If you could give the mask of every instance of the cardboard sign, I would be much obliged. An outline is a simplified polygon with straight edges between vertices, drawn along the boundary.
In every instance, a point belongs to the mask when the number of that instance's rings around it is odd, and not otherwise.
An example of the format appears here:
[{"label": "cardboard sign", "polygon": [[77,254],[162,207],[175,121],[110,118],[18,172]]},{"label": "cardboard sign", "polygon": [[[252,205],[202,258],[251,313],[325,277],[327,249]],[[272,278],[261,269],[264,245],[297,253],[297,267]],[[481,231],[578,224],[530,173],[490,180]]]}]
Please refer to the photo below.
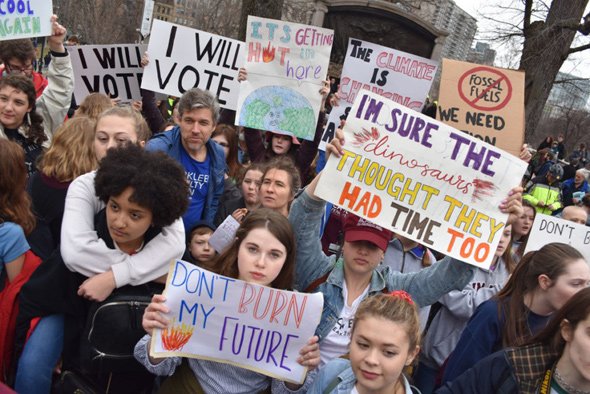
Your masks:
[{"label": "cardboard sign", "polygon": [[313,141],[321,103],[321,96],[319,92],[326,77],[334,34],[332,30],[282,21],[248,16],[245,66],[249,77],[241,85],[235,124],[261,130],[275,131],[286,134],[291,134]]},{"label": "cardboard sign", "polygon": [[217,96],[221,107],[233,110],[236,109],[239,84],[237,80],[238,71],[243,62],[243,42],[155,19],[153,22],[148,49],[150,61],[144,72],[142,88],[179,97],[186,91],[194,87],[209,91]]},{"label": "cardboard sign", "polygon": [[51,0],[5,0],[0,2],[0,40],[7,40],[37,37],[45,37],[52,35],[52,28],[50,19],[53,14],[53,6]]},{"label": "cardboard sign", "polygon": [[437,121],[369,91],[363,91],[357,98],[350,112],[344,130],[346,143],[344,147],[345,153],[340,159],[332,155],[326,165],[316,192],[318,196],[379,225],[448,255],[482,268],[489,268],[507,218],[498,207],[511,188],[519,184],[527,164],[519,159],[478,139],[471,137]]},{"label": "cardboard sign", "polygon": [[525,253],[538,250],[547,244],[556,242],[567,244],[577,249],[584,257],[586,261],[590,263],[590,227],[569,221],[556,217],[537,213],[526,246]]},{"label": "cardboard sign", "polygon": [[171,264],[165,291],[166,303],[171,312],[167,316],[171,323],[166,330],[154,329],[149,356],[156,357],[176,356],[205,359],[234,365],[290,382],[300,383],[304,381],[307,369],[296,362],[300,350],[314,334],[320,319],[323,306],[323,297],[321,293],[309,294],[279,290],[217,275],[191,264],[179,260]]},{"label": "cardboard sign", "polygon": [[68,47],[74,71],[75,85],[74,93],[78,104],[90,93],[98,92],[103,93],[114,99],[119,99],[123,102],[129,102],[133,100],[141,100],[140,88],[143,72],[141,65],[141,58],[146,49],[146,45],[132,44],[122,44],[120,45],[82,46]]},{"label": "cardboard sign", "polygon": [[525,77],[524,72],[497,68],[452,60],[443,59],[440,89],[439,106],[437,113],[437,119],[455,128],[513,154],[517,156],[524,140],[524,83]]},{"label": "cardboard sign", "polygon": [[340,120],[348,114],[357,95],[361,93],[363,89],[369,90],[414,110],[420,111],[430,88],[438,67],[439,62],[349,37],[348,48],[341,75],[339,90],[340,102],[338,106],[333,107],[320,144],[320,149],[325,150],[325,145],[333,139],[336,130],[340,125]]}]

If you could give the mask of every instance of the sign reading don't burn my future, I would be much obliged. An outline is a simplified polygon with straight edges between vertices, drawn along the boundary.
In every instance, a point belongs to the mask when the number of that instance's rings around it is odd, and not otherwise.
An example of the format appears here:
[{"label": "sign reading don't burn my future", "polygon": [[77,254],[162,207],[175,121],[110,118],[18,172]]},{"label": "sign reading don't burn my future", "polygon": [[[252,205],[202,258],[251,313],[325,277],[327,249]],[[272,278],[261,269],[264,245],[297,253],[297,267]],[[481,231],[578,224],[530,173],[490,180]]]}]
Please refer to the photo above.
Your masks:
[{"label": "sign reading don't burn my future", "polygon": [[524,138],[524,73],[518,71],[503,69],[446,59],[443,59],[443,64],[440,89],[439,107],[437,113],[437,119],[451,126],[516,155],[518,154]]}]

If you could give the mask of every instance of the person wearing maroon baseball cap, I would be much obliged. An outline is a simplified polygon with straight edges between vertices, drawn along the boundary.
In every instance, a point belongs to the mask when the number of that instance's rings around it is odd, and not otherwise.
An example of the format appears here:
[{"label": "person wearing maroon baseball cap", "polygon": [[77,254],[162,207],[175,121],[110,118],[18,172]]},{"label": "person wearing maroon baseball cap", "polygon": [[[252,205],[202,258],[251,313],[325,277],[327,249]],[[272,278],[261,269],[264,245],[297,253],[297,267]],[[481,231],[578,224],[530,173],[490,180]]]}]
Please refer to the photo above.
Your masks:
[{"label": "person wearing maroon baseball cap", "polygon": [[[437,263],[418,272],[404,274],[393,270],[382,262],[388,243],[392,237],[391,232],[367,220],[348,214],[344,226],[343,244],[341,250],[341,255],[326,256],[322,250],[320,238],[320,226],[326,203],[315,196],[315,189],[321,175],[320,173],[294,201],[289,214],[289,218],[295,234],[297,247],[295,288],[300,291],[309,292],[322,292],[324,296],[324,306],[320,322],[315,333],[320,337],[320,353],[321,364],[347,353],[354,314],[361,301],[367,297],[395,290],[403,290],[409,293],[420,307],[430,305],[451,290],[462,290],[472,277],[475,267],[446,257]],[[522,187],[516,187],[499,208],[504,212],[511,214],[509,221],[520,215],[522,208]],[[338,154],[342,150],[334,148],[336,138],[328,145],[327,152]]]}]

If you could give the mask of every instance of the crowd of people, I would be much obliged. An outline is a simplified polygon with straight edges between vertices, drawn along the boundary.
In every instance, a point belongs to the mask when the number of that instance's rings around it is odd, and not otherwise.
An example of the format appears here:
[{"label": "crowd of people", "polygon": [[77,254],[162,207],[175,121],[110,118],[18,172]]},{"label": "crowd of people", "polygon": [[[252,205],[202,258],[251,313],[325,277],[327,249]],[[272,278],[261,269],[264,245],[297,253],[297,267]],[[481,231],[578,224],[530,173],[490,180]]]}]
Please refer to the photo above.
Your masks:
[{"label": "crowd of people", "polygon": [[[535,216],[540,212],[589,226],[590,196],[588,184],[590,155],[583,144],[566,159],[563,138],[547,138],[536,151],[522,185],[516,185],[498,208],[508,216],[489,271],[465,264],[323,201],[315,194],[322,175],[318,149],[328,110],[337,103],[335,81],[326,80],[318,93],[323,99],[313,141],[275,132],[235,127],[231,111],[222,111],[214,94],[195,87],[158,105],[154,92],[142,91],[142,102],[122,106],[100,93],[92,93],[71,111],[74,73],[64,42],[67,32],[54,15],[49,43],[50,55],[46,76],[33,71],[34,49],[29,39],[0,42],[0,230],[0,381],[22,394],[60,392],[159,393],[517,393],[590,393],[590,266],[578,249],[562,243],[549,243],[538,250],[524,254]],[[163,293],[170,262],[179,258],[217,274],[275,289],[323,294],[324,304],[315,333],[300,350],[297,363],[309,369],[303,384],[287,382],[229,363],[193,358],[151,356],[153,330],[170,327],[169,310]],[[229,218],[239,223],[233,242],[218,251],[208,241]],[[341,156],[346,143],[340,130],[326,148],[325,155]],[[239,79],[246,80],[247,70],[241,69]],[[531,159],[525,148],[520,158]]]}]

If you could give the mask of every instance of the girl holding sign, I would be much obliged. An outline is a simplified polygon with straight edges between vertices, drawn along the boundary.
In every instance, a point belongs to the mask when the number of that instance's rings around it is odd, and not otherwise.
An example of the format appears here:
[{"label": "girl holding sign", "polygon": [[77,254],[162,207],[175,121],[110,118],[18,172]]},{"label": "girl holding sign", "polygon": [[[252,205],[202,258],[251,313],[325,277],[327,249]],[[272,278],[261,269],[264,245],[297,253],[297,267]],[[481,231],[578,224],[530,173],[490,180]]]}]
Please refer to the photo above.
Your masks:
[{"label": "girl holding sign", "polygon": [[545,327],[552,314],[559,309],[576,293],[590,285],[590,267],[581,254],[574,248],[568,245],[559,243],[551,243],[536,251],[527,253],[518,265],[505,286],[496,296],[480,305],[466,326],[453,353],[449,357],[442,382],[451,382],[480,360],[500,349],[511,346],[520,346]]},{"label": "girl holding sign", "polygon": [[[219,274],[248,282],[283,290],[290,290],[293,286],[295,255],[295,243],[291,227],[287,219],[278,212],[267,209],[258,209],[247,216],[238,229],[235,242],[218,259]],[[152,373],[163,376],[170,376],[179,368],[182,383],[175,382],[191,388],[191,392],[219,393],[260,393],[272,385],[272,392],[289,391],[284,383],[250,370],[218,362],[191,358],[187,361],[191,372],[188,377],[180,365],[182,361],[181,357],[153,358],[149,356],[151,336],[154,328],[165,329],[170,322],[164,315],[169,312],[164,295],[155,295],[145,311],[142,324],[148,335],[141,339],[135,349],[135,357]],[[319,347],[317,343],[317,337],[313,337],[300,352],[301,356],[298,361],[301,365],[313,368],[319,364]],[[306,384],[296,390],[295,392],[306,393]]]},{"label": "girl holding sign", "polygon": [[395,291],[390,294],[384,294],[369,298],[361,302],[354,316],[349,354],[349,359],[338,358],[331,361],[321,369],[309,392],[311,394],[348,393],[382,393],[411,394],[413,391],[403,373],[403,369],[412,364],[419,351],[420,328],[416,305],[405,291]]},{"label": "girl holding sign", "polygon": [[538,393],[542,394],[553,393],[583,394],[590,392],[590,321],[590,288],[585,288],[572,297],[555,315],[544,330],[525,345],[498,352],[480,362],[453,381],[437,391],[438,394],[475,392],[483,394],[508,393]]}]

